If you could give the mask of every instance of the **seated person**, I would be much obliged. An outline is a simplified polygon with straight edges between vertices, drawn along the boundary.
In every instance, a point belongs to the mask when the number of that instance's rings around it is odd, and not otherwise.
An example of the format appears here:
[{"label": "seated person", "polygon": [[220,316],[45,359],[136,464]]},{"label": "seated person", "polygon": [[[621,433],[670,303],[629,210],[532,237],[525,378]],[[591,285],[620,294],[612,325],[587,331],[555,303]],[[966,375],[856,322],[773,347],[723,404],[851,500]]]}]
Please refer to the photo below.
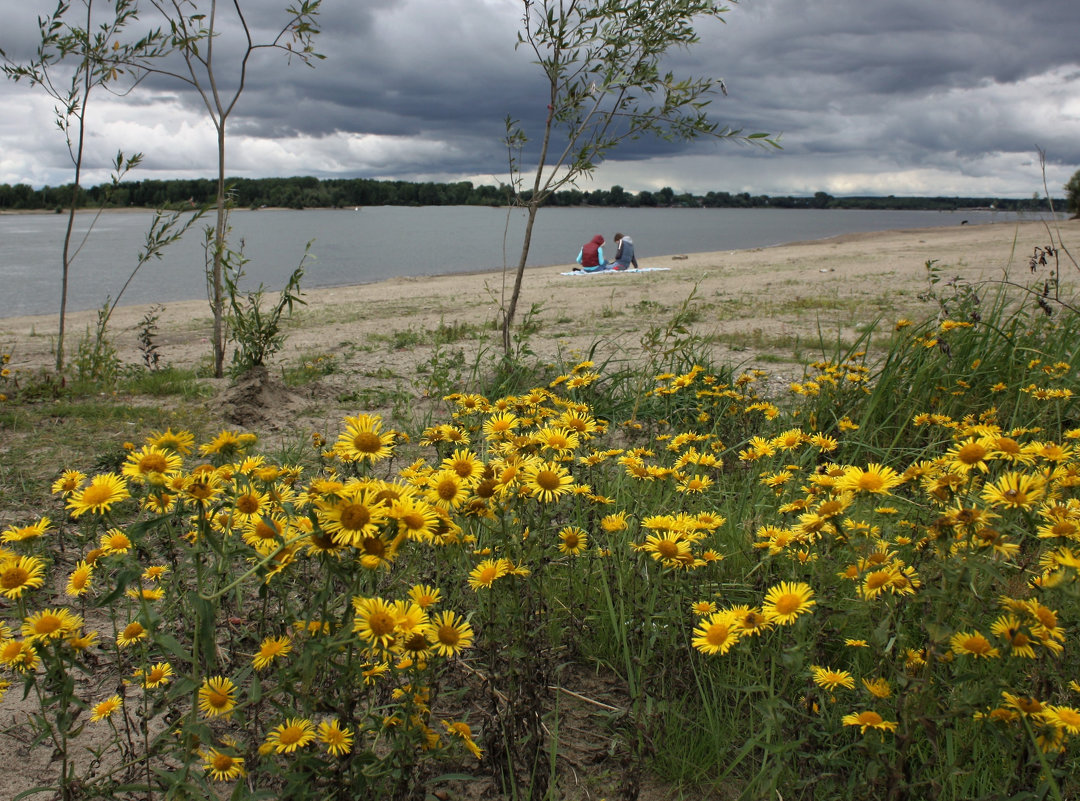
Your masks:
[{"label": "seated person", "polygon": [[603,254],[602,246],[605,241],[601,234],[597,234],[587,243],[580,250],[576,260],[580,267],[575,267],[574,271],[583,270],[587,272],[594,272],[609,269]]},{"label": "seated person", "polygon": [[633,243],[631,238],[621,233],[616,233],[614,240],[616,244],[615,260],[609,265],[611,269],[618,270],[628,270],[632,265],[635,270],[639,268],[636,258]]}]

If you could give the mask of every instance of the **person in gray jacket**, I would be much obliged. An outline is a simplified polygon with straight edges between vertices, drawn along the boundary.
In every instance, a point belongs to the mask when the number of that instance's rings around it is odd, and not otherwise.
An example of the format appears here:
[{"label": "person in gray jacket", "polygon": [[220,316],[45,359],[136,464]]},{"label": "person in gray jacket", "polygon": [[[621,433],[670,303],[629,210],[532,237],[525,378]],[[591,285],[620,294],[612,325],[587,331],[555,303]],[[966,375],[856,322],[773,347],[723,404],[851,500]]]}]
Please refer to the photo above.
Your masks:
[{"label": "person in gray jacket", "polygon": [[620,270],[625,270],[630,269],[631,264],[634,269],[638,269],[638,263],[636,259],[633,242],[631,238],[621,233],[616,233],[614,239],[616,247],[615,258],[609,265],[609,269]]}]

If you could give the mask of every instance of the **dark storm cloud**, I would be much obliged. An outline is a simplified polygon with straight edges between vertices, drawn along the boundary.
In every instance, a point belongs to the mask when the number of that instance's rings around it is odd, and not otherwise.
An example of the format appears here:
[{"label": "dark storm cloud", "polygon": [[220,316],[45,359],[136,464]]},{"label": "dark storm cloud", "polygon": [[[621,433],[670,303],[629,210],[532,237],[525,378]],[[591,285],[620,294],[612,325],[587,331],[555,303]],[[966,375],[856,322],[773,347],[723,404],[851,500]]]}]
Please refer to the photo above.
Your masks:
[{"label": "dark storm cloud", "polygon": [[[784,134],[782,154],[707,142],[673,143],[645,139],[622,144],[609,162],[642,169],[653,160],[671,167],[670,157],[683,154],[698,160],[723,153],[726,174],[740,172],[794,187],[827,177],[823,164],[844,184],[839,171],[847,160],[853,172],[903,175],[917,169],[985,178],[989,186],[1003,162],[1025,170],[1037,145],[1045,149],[1051,165],[1080,164],[1080,50],[1074,43],[1080,24],[1080,4],[1072,0],[1042,0],[1017,5],[999,0],[747,0],[731,7],[725,24],[708,21],[700,26],[701,41],[689,50],[671,52],[665,65],[677,75],[723,77],[729,96],[715,95],[709,113],[722,126]],[[377,174],[388,177],[505,173],[504,117],[517,118],[535,141],[546,109],[544,79],[525,48],[514,49],[522,9],[519,0],[328,0],[319,18],[321,32],[314,45],[328,57],[313,69],[268,50],[253,55],[244,94],[230,119],[230,137],[265,145],[264,174],[292,172],[312,154],[307,172],[318,174]],[[166,137],[177,114],[195,123],[204,117],[199,95],[172,78],[149,77],[126,101],[146,126],[159,106]],[[15,56],[32,53],[33,15],[51,9],[53,4],[35,0],[0,36],[0,46]],[[255,0],[247,3],[257,42],[274,36],[283,17],[284,0]],[[202,156],[181,143],[157,153],[150,142],[145,149],[152,169],[194,169]],[[224,84],[232,87],[238,29],[226,26],[217,51]],[[0,166],[9,175],[24,156],[15,154]],[[2,142],[20,135],[15,127],[0,124]],[[697,167],[688,174],[701,183],[715,180]],[[0,85],[0,103],[13,97],[11,86]]]},{"label": "dark storm cloud", "polygon": [[947,151],[962,156],[996,150],[1030,151],[1038,140],[1053,146],[1059,160],[1080,161],[1080,143],[1045,127],[1042,120],[1024,118],[1021,109],[984,104],[993,97],[1022,102],[1022,97],[1009,98],[1008,87],[1058,69],[1073,67],[1072,86],[1077,87],[1076,67],[1080,64],[1080,51],[1064,32],[1080,30],[1080,4],[1065,0],[1018,5],[993,1],[854,3],[843,0],[822,0],[798,12],[794,2],[746,3],[735,9],[715,39],[723,48],[700,59],[705,67],[733,77],[728,83],[738,89],[737,116],[756,116],[762,127],[785,131],[787,147],[795,152],[880,151]]}]

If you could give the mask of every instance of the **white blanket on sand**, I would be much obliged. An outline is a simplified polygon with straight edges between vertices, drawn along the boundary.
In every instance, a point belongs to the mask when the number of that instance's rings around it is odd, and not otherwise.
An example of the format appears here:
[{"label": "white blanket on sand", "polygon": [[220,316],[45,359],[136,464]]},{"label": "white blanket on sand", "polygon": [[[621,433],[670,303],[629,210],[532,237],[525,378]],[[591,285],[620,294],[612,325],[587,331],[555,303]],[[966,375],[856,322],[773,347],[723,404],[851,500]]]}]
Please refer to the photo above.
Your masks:
[{"label": "white blanket on sand", "polygon": [[604,270],[592,272],[586,272],[582,270],[563,272],[560,275],[569,276],[598,276],[621,275],[626,275],[657,271],[667,271],[671,269],[667,267],[646,267],[642,268],[625,270]]}]

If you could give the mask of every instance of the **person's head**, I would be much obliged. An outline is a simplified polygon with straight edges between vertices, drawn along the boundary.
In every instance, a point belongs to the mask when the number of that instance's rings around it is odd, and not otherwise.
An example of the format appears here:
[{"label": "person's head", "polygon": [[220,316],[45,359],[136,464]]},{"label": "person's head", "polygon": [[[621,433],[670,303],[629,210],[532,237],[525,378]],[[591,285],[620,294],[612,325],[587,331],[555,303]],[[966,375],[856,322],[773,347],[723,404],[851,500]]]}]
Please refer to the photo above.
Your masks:
[{"label": "person's head", "polygon": [[605,240],[601,234],[598,234],[593,237],[592,242],[598,245],[604,244]]},{"label": "person's head", "polygon": [[624,235],[621,233],[616,232],[614,236],[614,241],[617,242],[623,239]]}]

